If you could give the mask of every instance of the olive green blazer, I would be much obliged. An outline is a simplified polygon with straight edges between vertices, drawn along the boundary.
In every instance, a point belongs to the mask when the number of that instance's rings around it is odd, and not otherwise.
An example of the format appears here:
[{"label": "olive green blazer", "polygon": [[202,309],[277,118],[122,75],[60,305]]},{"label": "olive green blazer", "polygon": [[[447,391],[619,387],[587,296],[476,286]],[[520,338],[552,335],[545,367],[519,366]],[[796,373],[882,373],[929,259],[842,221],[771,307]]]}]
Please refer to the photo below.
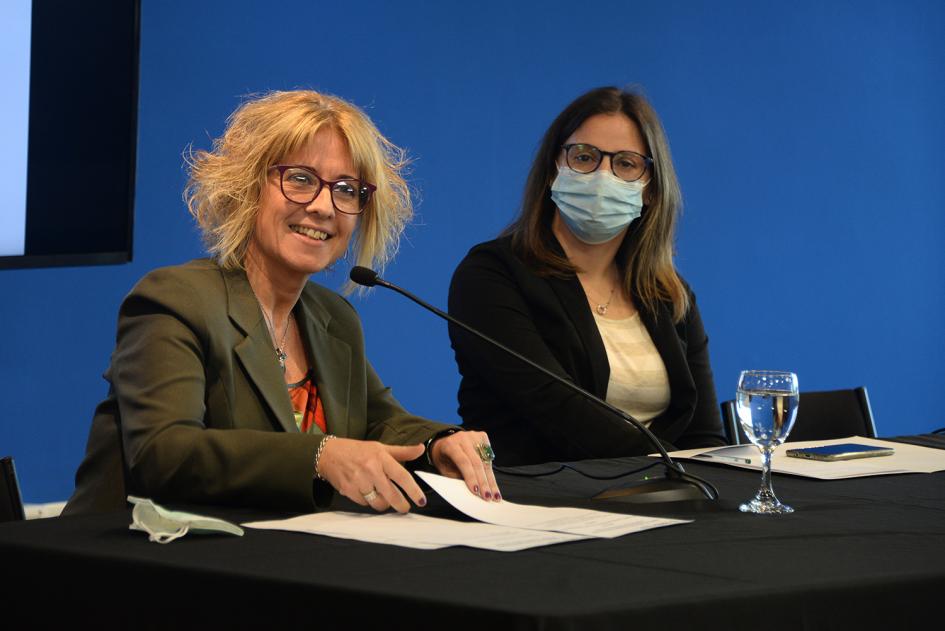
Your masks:
[{"label": "olive green blazer", "polygon": [[[168,502],[233,504],[305,511],[313,510],[313,460],[323,434],[301,434],[297,428],[287,389],[262,312],[243,271],[222,270],[215,262],[205,259],[154,271],[145,276],[124,300],[119,313],[116,347],[104,377],[111,385],[108,396],[95,410],[85,457],[76,474],[76,489],[63,514],[104,511],[125,507],[125,498],[129,493]],[[293,312],[302,334],[326,416],[329,432],[338,436],[410,445],[423,441],[446,426],[408,414],[384,386],[365,357],[363,336],[358,316],[350,304],[335,293],[309,281]]]}]

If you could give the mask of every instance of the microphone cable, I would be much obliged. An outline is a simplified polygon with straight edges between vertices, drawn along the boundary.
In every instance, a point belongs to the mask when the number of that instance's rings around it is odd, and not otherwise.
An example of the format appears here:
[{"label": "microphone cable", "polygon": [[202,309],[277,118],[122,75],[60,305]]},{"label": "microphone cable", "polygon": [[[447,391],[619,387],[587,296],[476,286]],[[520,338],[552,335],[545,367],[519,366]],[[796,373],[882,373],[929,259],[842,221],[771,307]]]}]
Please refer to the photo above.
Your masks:
[{"label": "microphone cable", "polygon": [[534,473],[529,473],[518,471],[514,471],[506,468],[493,465],[493,470],[502,474],[512,476],[533,478],[542,477],[553,475],[565,470],[570,470],[580,475],[590,479],[605,481],[619,479],[631,475],[637,474],[662,464],[662,461],[654,461],[648,465],[621,473],[607,476],[597,475],[585,472],[574,466],[566,463],[559,463],[556,469],[549,471]]}]

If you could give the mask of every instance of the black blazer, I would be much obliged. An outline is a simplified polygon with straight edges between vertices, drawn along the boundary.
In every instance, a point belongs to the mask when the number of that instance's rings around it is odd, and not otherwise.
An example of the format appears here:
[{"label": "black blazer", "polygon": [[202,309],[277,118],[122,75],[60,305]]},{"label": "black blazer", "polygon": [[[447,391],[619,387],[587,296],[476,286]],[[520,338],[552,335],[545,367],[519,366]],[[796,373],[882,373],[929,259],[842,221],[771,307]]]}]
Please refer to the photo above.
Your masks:
[{"label": "black blazer", "polygon": [[[459,412],[466,426],[488,432],[497,454],[497,464],[507,465],[645,454],[653,451],[638,431],[606,411],[535,370],[452,325],[449,332],[462,380],[458,394]],[[449,313],[603,399],[606,395],[610,370],[603,343],[582,286],[576,277],[565,279],[538,276],[513,253],[509,236],[475,246],[455,270],[449,293]],[[708,354],[708,341],[693,297],[688,315],[679,324],[673,324],[671,304],[660,304],[657,314],[640,309],[641,318],[666,366],[672,399],[667,411],[652,420],[649,428],[663,441],[682,449],[725,444]]]}]

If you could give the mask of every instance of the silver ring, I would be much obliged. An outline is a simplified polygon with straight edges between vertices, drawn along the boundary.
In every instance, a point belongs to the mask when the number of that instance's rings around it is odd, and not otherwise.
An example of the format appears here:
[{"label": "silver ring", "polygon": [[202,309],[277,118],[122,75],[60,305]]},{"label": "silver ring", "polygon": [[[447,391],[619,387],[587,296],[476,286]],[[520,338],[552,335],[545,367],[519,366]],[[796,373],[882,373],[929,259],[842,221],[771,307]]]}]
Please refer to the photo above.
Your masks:
[{"label": "silver ring", "polygon": [[372,489],[369,493],[362,493],[362,496],[367,503],[369,504],[377,498],[378,496],[376,489]]}]

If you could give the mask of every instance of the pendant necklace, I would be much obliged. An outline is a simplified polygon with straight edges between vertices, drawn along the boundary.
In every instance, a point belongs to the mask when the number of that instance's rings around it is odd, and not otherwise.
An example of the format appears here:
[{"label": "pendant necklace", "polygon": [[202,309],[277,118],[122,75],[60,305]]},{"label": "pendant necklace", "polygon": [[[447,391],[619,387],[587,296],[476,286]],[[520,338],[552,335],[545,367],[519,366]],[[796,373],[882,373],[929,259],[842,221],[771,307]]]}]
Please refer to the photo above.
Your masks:
[{"label": "pendant necklace", "polygon": [[[282,335],[281,342],[276,347],[276,356],[283,373],[286,371],[286,363],[287,355],[284,350],[286,342],[287,334],[290,322],[292,318],[292,313],[290,312],[286,319],[286,324]],[[262,312],[274,343],[276,343],[275,330],[271,319],[260,303]]]},{"label": "pendant necklace", "polygon": [[[598,315],[603,316],[606,314],[615,294],[616,290],[620,284],[619,273],[618,271],[618,277],[614,281],[613,286],[606,302],[596,304],[595,310]],[[588,297],[590,299],[589,294]]]},{"label": "pendant necklace", "polygon": [[596,311],[599,315],[604,316],[607,312],[607,311],[615,293],[617,285],[615,284],[610,293],[609,297],[605,303],[598,303],[596,307]]}]

